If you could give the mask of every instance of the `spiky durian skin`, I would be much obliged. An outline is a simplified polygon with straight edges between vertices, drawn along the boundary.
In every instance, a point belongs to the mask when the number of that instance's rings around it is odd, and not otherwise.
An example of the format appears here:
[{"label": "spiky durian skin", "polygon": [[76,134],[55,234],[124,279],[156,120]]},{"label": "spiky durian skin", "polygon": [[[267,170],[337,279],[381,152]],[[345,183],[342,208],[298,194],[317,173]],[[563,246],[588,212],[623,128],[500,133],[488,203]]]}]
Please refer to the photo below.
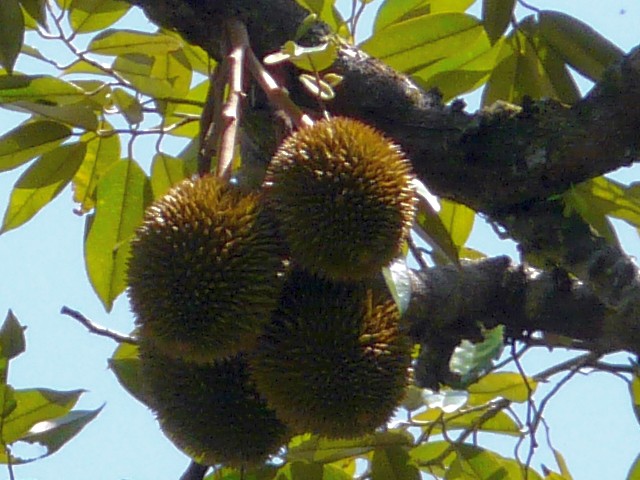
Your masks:
[{"label": "spiky durian skin", "polygon": [[129,296],[141,336],[149,338],[168,355],[197,362],[207,362],[229,356],[252,347],[263,324],[267,321],[276,305],[282,282],[282,248],[273,226],[262,208],[259,195],[253,194],[246,195],[220,180],[211,176],[200,179],[183,181],[147,209],[143,224],[136,232],[128,268]]},{"label": "spiky durian skin", "polygon": [[249,376],[247,364],[242,355],[207,364],[197,364],[168,357],[151,345],[143,345],[140,350],[141,370],[145,395],[149,405],[156,415],[164,433],[180,449],[203,465],[223,463],[231,466],[252,465],[264,461],[269,454],[276,453],[280,446],[287,442],[290,436],[288,428],[280,421],[259,395]]},{"label": "spiky durian skin", "polygon": [[399,321],[399,312],[384,285],[361,282],[347,283],[327,280],[298,270],[291,273],[283,291],[280,304],[249,360],[252,374],[258,389],[281,419],[295,431],[310,432],[333,438],[347,438],[369,433],[387,421],[404,395],[410,358],[410,344]]},{"label": "spiky durian skin", "polygon": [[264,186],[294,259],[309,270],[336,279],[359,279],[374,275],[398,255],[413,223],[415,212],[415,195],[412,185],[413,176],[410,163],[398,147],[373,128],[353,119],[335,117],[298,130],[284,141],[272,159],[267,171]]}]

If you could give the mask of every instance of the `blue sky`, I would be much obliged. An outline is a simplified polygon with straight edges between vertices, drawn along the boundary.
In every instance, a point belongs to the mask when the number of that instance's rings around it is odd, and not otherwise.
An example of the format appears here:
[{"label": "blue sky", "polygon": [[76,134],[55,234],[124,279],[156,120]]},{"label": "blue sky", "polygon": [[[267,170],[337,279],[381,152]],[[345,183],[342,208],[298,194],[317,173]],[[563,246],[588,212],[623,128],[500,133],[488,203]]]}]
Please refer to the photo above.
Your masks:
[{"label": "blue sky", "polygon": [[[83,219],[72,213],[71,192],[67,190],[30,222],[19,229],[0,236],[0,259],[3,267],[0,276],[0,316],[10,308],[27,327],[27,351],[11,364],[10,381],[16,387],[46,387],[64,390],[83,388],[87,390],[78,407],[92,409],[106,403],[104,410],[78,437],[50,458],[16,469],[17,479],[120,480],[178,479],[189,460],[165,440],[148,410],[120,388],[105,362],[115,347],[114,342],[87,333],[82,326],[58,313],[63,305],[79,310],[97,322],[122,332],[131,331],[132,317],[125,297],[121,297],[110,314],[106,314],[87,281],[82,256]],[[546,418],[550,425],[553,445],[564,454],[575,479],[623,478],[636,455],[640,452],[640,428],[633,417],[625,384],[611,376],[600,375],[577,376],[551,401]],[[640,4],[635,0],[612,0],[605,2],[594,0],[530,0],[536,7],[558,9],[572,14],[590,24],[626,51],[640,43]],[[487,227],[479,225],[472,237],[472,245],[489,254],[513,253],[513,246],[496,240]],[[525,358],[526,371],[534,373],[565,355],[561,352],[551,354],[542,351]],[[0,210],[4,211],[13,184],[22,170],[0,174]],[[623,233],[623,240],[632,254],[638,252],[637,234],[627,227]],[[6,131],[17,123],[20,117],[2,110],[0,131]],[[535,458],[533,465],[538,468],[541,462],[554,468],[553,460],[542,440],[540,456]],[[639,177],[637,168],[617,173],[617,179],[633,181]],[[143,163],[148,159],[142,142],[136,149],[136,157]],[[143,19],[139,14],[127,18],[128,27],[137,27]],[[511,449],[490,438],[491,445],[509,455]],[[365,34],[370,16],[365,18],[361,33]],[[369,10],[374,11],[381,1],[374,1]],[[30,63],[22,63],[19,69],[27,71]],[[350,5],[350,0],[343,0],[340,5]],[[621,354],[618,359],[623,362],[627,357]],[[8,477],[0,469],[0,478]],[[473,95],[468,102],[474,106]]]}]

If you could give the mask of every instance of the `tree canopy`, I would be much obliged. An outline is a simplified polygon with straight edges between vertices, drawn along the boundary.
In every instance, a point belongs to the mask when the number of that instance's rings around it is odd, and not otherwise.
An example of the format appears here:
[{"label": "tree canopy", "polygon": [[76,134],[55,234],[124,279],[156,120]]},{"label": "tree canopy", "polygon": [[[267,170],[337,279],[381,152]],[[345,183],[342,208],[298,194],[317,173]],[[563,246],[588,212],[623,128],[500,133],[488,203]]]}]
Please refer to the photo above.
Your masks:
[{"label": "tree canopy", "polygon": [[[184,178],[216,172],[250,190],[259,188],[272,155],[288,132],[327,115],[352,117],[376,128],[404,149],[419,180],[417,218],[403,256],[382,270],[388,287],[407,324],[413,348],[412,380],[398,412],[386,428],[358,438],[333,440],[306,433],[297,435],[264,465],[239,468],[200,465],[196,455],[183,479],[350,479],[484,478],[571,479],[561,453],[553,449],[557,465],[539,470],[532,461],[545,428],[544,409],[563,385],[580,372],[604,372],[621,377],[628,384],[629,404],[640,421],[640,277],[633,257],[622,248],[612,218],[640,229],[640,196],[637,183],[623,184],[604,175],[639,160],[640,140],[640,50],[625,53],[590,26],[562,12],[539,9],[527,2],[482,0],[480,17],[467,13],[474,1],[383,0],[376,12],[370,36],[357,44],[354,39],[370,1],[354,0],[345,19],[331,0],[4,0],[0,6],[0,107],[28,114],[26,120],[0,136],[0,172],[23,169],[12,190],[0,229],[0,235],[23,226],[69,186],[73,191],[73,212],[85,218],[84,259],[88,280],[107,313],[126,289],[131,242],[148,206]],[[9,362],[25,350],[25,335],[17,317],[10,310],[0,331],[2,400],[0,461],[13,467],[55,453],[101,412],[73,409],[83,391],[55,391],[44,388],[16,389],[7,382]],[[69,305],[61,313],[80,322],[91,332],[120,343],[108,363],[124,389],[143,403],[136,333],[118,333],[97,324]],[[518,247],[519,261],[469,248],[466,242],[479,215]],[[536,373],[523,370],[521,359],[536,348],[569,348],[582,354]],[[514,455],[505,457],[483,444],[486,432],[512,439]],[[125,29],[118,23],[132,8],[140,8],[152,23],[151,28]],[[16,442],[44,445],[44,455],[25,459],[11,452]],[[458,97],[481,88],[481,109],[470,113]],[[21,73],[15,68],[18,56],[27,56],[43,69]],[[610,364],[604,356],[622,350],[631,356],[627,364]],[[573,71],[595,83],[585,96],[578,90]],[[38,50],[49,41],[66,50],[57,57]],[[150,136],[155,149],[141,156],[135,145]],[[628,472],[628,479],[640,478],[640,456]],[[538,397],[540,382],[556,382],[550,392]]]}]

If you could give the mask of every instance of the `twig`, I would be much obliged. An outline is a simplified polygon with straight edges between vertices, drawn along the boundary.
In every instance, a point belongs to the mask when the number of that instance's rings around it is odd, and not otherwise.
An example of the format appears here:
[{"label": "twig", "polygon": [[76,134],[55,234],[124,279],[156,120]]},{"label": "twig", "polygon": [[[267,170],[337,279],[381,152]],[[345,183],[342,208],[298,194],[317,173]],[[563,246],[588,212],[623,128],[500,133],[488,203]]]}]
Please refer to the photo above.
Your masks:
[{"label": "twig", "polygon": [[66,315],[76,320],[86,327],[91,333],[109,338],[119,343],[137,344],[138,343],[136,339],[127,335],[112,331],[94,323],[79,312],[71,309],[64,305],[61,310],[61,314]]},{"label": "twig", "polygon": [[244,95],[243,88],[243,81],[244,63],[246,52],[249,48],[249,40],[246,28],[242,22],[234,19],[228,21],[226,25],[227,35],[230,44],[229,53],[226,57],[229,67],[229,93],[219,119],[222,127],[218,152],[217,177],[229,179],[231,173],[231,169],[237,141],[237,135],[241,112],[241,100]]},{"label": "twig", "polygon": [[252,50],[248,49],[246,53],[247,57],[248,66],[253,76],[265,93],[270,103],[284,112],[291,120],[293,124],[297,127],[309,126],[313,125],[313,120],[306,114],[293,102],[284,88],[279,85],[276,81],[263,66]]},{"label": "twig", "polygon": [[209,466],[204,466],[193,461],[192,461],[184,473],[179,480],[203,480],[204,477],[209,469]]},{"label": "twig", "polygon": [[214,72],[210,76],[210,85],[205,105],[203,109],[200,121],[200,131],[198,157],[198,173],[201,177],[211,172],[211,160],[216,152],[218,137],[217,133],[219,122],[215,120],[220,116],[221,105],[224,100],[224,92],[226,84],[226,72],[228,64],[225,58],[216,65]]}]

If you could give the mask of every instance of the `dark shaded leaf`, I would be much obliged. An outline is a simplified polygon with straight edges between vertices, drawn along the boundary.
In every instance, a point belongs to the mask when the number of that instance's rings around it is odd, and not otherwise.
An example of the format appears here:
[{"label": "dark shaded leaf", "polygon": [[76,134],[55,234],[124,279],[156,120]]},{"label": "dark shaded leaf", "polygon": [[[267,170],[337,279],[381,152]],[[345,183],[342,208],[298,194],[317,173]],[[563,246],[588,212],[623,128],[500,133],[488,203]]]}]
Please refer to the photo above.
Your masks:
[{"label": "dark shaded leaf", "polygon": [[515,4],[515,0],[483,0],[482,7],[482,19],[486,31],[492,44],[496,42],[504,33],[507,28],[512,17]]},{"label": "dark shaded leaf", "polygon": [[2,32],[0,35],[0,66],[4,67],[9,73],[11,73],[22,46],[25,27],[23,14],[18,0],[3,0],[0,3],[0,26],[2,26]]},{"label": "dark shaded leaf", "polygon": [[11,310],[10,309],[0,330],[0,355],[8,360],[13,359],[25,351],[26,347],[24,332],[25,327],[22,326]]}]

